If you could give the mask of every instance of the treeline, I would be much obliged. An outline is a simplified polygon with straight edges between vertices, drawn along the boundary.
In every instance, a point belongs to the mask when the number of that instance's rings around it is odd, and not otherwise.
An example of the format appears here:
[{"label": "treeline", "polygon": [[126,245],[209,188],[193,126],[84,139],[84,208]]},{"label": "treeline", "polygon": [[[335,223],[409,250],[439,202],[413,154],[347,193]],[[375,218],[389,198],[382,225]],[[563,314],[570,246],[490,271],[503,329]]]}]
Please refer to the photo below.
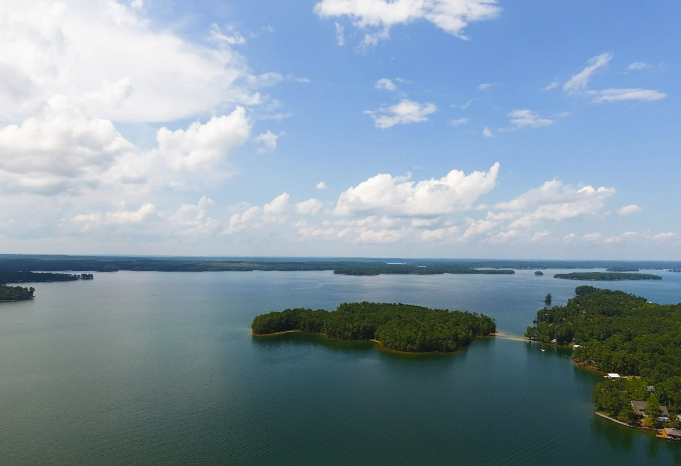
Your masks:
[{"label": "treeline", "polygon": [[23,271],[87,271],[110,272],[122,270],[137,271],[192,272],[215,271],[305,271],[359,268],[386,267],[392,262],[397,262],[414,267],[425,264],[426,268],[439,267],[450,267],[464,269],[554,269],[588,269],[624,266],[642,269],[666,269],[681,268],[681,261],[642,261],[636,262],[606,261],[550,261],[441,259],[359,259],[324,259],[312,260],[308,259],[246,258],[226,258],[204,257],[199,258],[165,257],[80,256],[19,255],[0,255],[0,272]]},{"label": "treeline", "polygon": [[10,286],[0,285],[0,301],[16,301],[27,300],[33,298],[35,289],[31,287],[27,288],[18,286]]},{"label": "treeline", "polygon": [[626,266],[612,266],[607,268],[606,267],[606,272],[639,272],[640,269],[638,267]]},{"label": "treeline", "polygon": [[486,336],[496,331],[496,324],[490,317],[476,313],[431,309],[414,305],[362,302],[360,303],[343,303],[334,311],[302,309],[293,309],[256,316],[252,324],[252,330],[255,335],[263,335],[294,330],[310,333],[317,333],[344,340],[377,340],[387,349],[409,352],[450,352],[470,344],[475,336]]},{"label": "treeline", "polygon": [[580,280],[605,281],[634,280],[662,280],[661,276],[649,274],[633,273],[601,272],[572,272],[574,273],[562,274],[555,274],[553,278]]},{"label": "treeline", "polygon": [[93,274],[75,274],[53,273],[20,272],[0,272],[0,284],[14,283],[53,282],[60,282],[82,280],[93,280]]},{"label": "treeline", "polygon": [[398,274],[428,275],[441,274],[515,274],[514,270],[504,269],[476,269],[468,267],[463,267],[432,265],[425,266],[414,264],[359,263],[357,264],[340,266],[334,269],[334,274],[370,276],[375,275]]},{"label": "treeline", "polygon": [[614,372],[624,376],[641,377],[631,380],[606,381],[595,388],[592,397],[597,409],[624,420],[632,417],[629,403],[633,400],[645,401],[652,396],[651,405],[657,403],[668,406],[673,413],[681,413],[681,305],[663,305],[648,303],[646,299],[619,291],[613,291],[587,286],[576,287],[576,296],[568,301],[567,305],[538,311],[536,325],[527,329],[526,336],[533,340],[549,342],[555,339],[558,344],[567,344],[573,342],[580,345],[574,350],[574,360],[580,364],[594,367],[603,372]]}]

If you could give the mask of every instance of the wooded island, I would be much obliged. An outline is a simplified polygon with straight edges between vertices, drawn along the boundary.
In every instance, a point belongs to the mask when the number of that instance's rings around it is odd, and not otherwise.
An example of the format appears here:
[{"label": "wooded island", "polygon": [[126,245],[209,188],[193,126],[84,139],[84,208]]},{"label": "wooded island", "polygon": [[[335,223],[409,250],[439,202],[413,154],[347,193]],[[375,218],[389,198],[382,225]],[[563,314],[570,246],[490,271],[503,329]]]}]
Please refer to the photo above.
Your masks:
[{"label": "wooded island", "polygon": [[253,335],[266,335],[289,331],[297,331],[320,334],[333,338],[345,340],[374,340],[391,350],[416,353],[431,352],[450,352],[469,345],[475,336],[487,336],[496,331],[496,325],[493,319],[482,314],[434,309],[419,306],[403,304],[361,302],[359,303],[343,303],[335,311],[317,310],[298,308],[256,316],[252,324]]}]

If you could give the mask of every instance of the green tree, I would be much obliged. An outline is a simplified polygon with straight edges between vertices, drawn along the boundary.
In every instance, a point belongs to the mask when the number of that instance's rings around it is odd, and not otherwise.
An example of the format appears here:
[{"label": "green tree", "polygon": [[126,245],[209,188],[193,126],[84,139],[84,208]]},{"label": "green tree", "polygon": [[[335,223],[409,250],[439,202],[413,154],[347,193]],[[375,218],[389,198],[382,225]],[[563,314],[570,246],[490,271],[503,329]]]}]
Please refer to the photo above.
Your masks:
[{"label": "green tree", "polygon": [[644,412],[647,416],[645,420],[645,424],[652,427],[657,421],[657,418],[662,414],[660,409],[660,405],[658,397],[653,395],[646,400],[647,404]]},{"label": "green tree", "polygon": [[550,305],[552,302],[552,294],[550,293],[548,293],[545,298],[544,302],[546,303],[544,304]]}]

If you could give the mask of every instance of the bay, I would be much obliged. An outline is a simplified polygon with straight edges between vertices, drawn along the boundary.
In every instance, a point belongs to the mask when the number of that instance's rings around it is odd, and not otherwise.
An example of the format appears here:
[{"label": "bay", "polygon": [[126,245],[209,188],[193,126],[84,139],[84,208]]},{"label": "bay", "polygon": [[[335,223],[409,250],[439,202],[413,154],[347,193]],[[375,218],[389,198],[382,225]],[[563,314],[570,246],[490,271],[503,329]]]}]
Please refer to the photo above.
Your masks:
[{"label": "bay", "polygon": [[325,464],[424,465],[640,464],[659,465],[681,464],[681,446],[656,439],[653,433],[626,428],[594,416],[589,394],[603,375],[573,365],[568,350],[497,338],[479,339],[468,348],[451,355],[405,355],[385,351],[368,342],[343,342],[298,333],[254,339],[247,330],[255,314],[292,307],[333,309],[341,302],[363,301],[398,302],[484,313],[495,318],[501,332],[521,336],[550,291],[556,305],[565,303],[581,283],[624,290],[660,303],[681,303],[681,274],[663,272],[661,281],[617,282],[581,282],[553,279],[551,269],[539,278],[531,271],[519,271],[514,275],[467,275],[358,277],[334,275],[330,272],[98,273],[92,282],[35,284],[37,298],[26,303],[0,303],[0,463],[15,465],[155,465],[250,464],[315,465]]}]

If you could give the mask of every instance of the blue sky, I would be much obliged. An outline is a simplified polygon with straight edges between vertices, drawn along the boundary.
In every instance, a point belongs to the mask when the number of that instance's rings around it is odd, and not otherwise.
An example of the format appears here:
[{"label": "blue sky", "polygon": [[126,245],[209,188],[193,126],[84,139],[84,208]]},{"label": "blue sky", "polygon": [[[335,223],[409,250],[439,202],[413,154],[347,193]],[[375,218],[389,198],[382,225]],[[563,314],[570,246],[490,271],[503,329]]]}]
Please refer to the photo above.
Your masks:
[{"label": "blue sky", "polygon": [[677,205],[680,143],[679,2],[450,0],[201,1],[181,3],[160,0],[32,2],[10,1],[0,8],[0,226],[0,251],[21,253],[422,257],[681,259],[681,219]]}]

